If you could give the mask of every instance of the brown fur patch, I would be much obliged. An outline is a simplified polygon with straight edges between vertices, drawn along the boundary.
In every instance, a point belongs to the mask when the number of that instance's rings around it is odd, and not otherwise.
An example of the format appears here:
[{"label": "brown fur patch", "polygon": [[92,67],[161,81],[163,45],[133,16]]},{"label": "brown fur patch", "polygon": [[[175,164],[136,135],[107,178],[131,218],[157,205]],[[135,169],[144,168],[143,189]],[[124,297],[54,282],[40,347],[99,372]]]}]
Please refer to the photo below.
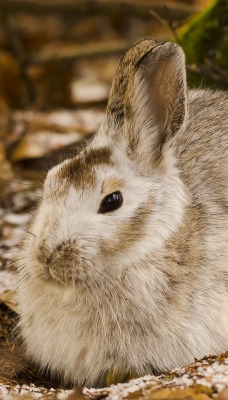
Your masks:
[{"label": "brown fur patch", "polygon": [[112,242],[108,241],[103,242],[101,246],[101,253],[103,257],[110,256],[110,254],[125,253],[123,252],[133,247],[135,243],[142,239],[146,229],[146,225],[151,214],[151,210],[154,204],[152,199],[149,199],[146,203],[140,206],[137,210],[134,215],[127,220],[125,222],[118,231],[118,237],[114,240]]},{"label": "brown fur patch", "polygon": [[204,252],[204,248],[203,237],[205,237],[203,220],[201,212],[196,207],[188,206],[186,211],[185,218],[181,227],[171,238],[167,243],[165,249],[165,254],[163,259],[164,271],[167,276],[170,286],[171,291],[167,293],[167,304],[171,304],[175,305],[175,308],[182,312],[188,309],[189,305],[189,297],[192,297],[194,284],[198,276],[200,266],[203,262]]},{"label": "brown fur patch", "polygon": [[118,179],[112,178],[105,182],[102,188],[102,194],[107,194],[112,193],[119,190],[123,187],[123,181],[122,181]]},{"label": "brown fur patch", "polygon": [[67,178],[68,182],[74,185],[77,189],[81,189],[85,187],[93,187],[95,184],[95,172],[94,167],[104,164],[111,165],[111,152],[109,148],[105,147],[96,149],[91,148],[87,149],[77,157],[71,159],[69,163],[65,165],[60,173],[60,179]]}]

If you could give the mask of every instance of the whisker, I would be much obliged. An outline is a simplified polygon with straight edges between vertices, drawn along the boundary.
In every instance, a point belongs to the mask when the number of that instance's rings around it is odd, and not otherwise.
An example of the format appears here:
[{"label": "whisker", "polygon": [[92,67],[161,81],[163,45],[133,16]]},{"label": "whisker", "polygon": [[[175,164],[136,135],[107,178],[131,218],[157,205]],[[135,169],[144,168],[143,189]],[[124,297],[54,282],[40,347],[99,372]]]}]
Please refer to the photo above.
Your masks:
[{"label": "whisker", "polygon": [[16,228],[21,230],[28,234],[29,234],[36,238],[36,235],[29,231],[27,228],[23,227],[20,226],[15,223],[12,222],[4,219],[2,219],[2,221],[15,227]]},{"label": "whisker", "polygon": [[102,313],[101,314],[99,305],[96,300],[93,292],[91,288],[88,283],[89,282],[84,281],[83,282],[87,287],[91,293],[94,300],[96,304],[98,313],[100,316],[102,323],[104,331],[104,334],[106,338],[107,336],[107,332],[105,326],[104,319]]},{"label": "whisker", "polygon": [[20,262],[21,261],[26,259],[28,257],[22,257],[24,258],[20,258],[10,262],[11,263],[7,263],[7,260],[6,263],[6,267],[8,267],[12,266],[12,265]]},{"label": "whisker", "polygon": [[116,291],[118,289],[116,287],[110,279],[104,275],[99,271],[95,268],[93,267],[94,270],[106,280],[115,288]]},{"label": "whisker", "polygon": [[18,279],[17,284],[15,291],[17,290],[19,285],[29,279],[30,276],[29,273],[25,273],[27,274],[24,274],[24,276]]},{"label": "whisker", "polygon": [[3,256],[7,254],[16,253],[20,252],[22,251],[18,249],[16,250],[12,250],[4,251],[4,252],[3,254],[0,250],[0,256]]},{"label": "whisker", "polygon": [[[27,255],[20,252],[19,252],[18,256],[14,255],[14,259],[11,261],[16,261],[21,259],[24,258],[28,258],[28,256]],[[2,254],[1,256],[3,256],[8,253],[4,253],[6,254]]]},{"label": "whisker", "polygon": [[[22,258],[18,258],[12,261],[9,262],[13,264],[14,263],[16,263],[27,258],[28,257],[20,257]],[[6,261],[7,263],[7,260]],[[9,261],[9,260],[8,259],[8,261]],[[9,265],[9,264],[8,263],[8,265]]]},{"label": "whisker", "polygon": [[33,182],[24,182],[13,180],[8,180],[7,178],[7,182],[14,183],[27,186],[32,186],[36,187]]},{"label": "whisker", "polygon": [[118,296],[123,298],[125,301],[125,297],[126,297],[122,292],[122,288],[120,287],[117,288],[117,287],[109,278],[99,271],[93,266],[93,270],[99,274],[99,275],[103,277],[103,279],[109,282],[115,290]]},{"label": "whisker", "polygon": [[118,327],[121,334],[122,336],[122,330],[117,317],[113,308],[106,295],[102,290],[99,284],[95,279],[95,278],[91,276],[91,278],[95,283],[96,284],[103,295],[105,299],[116,322]]},{"label": "whisker", "polygon": [[15,289],[16,291],[19,285],[19,284],[25,281],[30,278],[30,274],[29,273],[26,269],[28,266],[29,265],[25,262],[24,262],[19,265],[20,272],[16,271],[13,273],[17,276],[16,289]]}]

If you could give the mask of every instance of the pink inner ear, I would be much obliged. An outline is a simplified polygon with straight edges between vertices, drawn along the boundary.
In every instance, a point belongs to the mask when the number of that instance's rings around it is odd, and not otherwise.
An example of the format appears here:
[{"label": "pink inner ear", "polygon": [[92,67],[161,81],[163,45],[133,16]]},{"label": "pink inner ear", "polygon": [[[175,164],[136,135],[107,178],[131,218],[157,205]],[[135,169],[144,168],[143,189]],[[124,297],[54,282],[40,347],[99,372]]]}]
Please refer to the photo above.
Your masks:
[{"label": "pink inner ear", "polygon": [[[159,131],[160,139],[161,144],[170,138],[181,128],[184,123],[187,107],[187,98],[186,75],[184,54],[181,48],[175,44],[171,43],[167,43],[158,46],[146,55],[143,60],[138,69],[138,73],[140,78],[135,80],[135,85],[132,86],[132,100],[135,104],[133,106],[138,116],[145,114],[144,121],[147,117],[146,125],[150,120],[156,123]],[[141,88],[137,88],[136,85],[141,85]],[[140,91],[144,94],[140,96]]]}]

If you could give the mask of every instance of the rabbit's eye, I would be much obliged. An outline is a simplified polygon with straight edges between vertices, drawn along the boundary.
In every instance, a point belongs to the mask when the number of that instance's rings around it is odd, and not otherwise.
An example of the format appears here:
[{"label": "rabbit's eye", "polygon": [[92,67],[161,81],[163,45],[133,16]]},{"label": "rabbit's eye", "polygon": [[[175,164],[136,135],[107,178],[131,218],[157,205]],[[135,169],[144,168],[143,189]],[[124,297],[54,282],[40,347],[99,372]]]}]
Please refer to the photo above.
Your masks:
[{"label": "rabbit's eye", "polygon": [[121,193],[118,191],[116,192],[115,192],[106,196],[102,201],[99,209],[98,212],[103,214],[109,212],[114,211],[121,207],[123,200]]}]

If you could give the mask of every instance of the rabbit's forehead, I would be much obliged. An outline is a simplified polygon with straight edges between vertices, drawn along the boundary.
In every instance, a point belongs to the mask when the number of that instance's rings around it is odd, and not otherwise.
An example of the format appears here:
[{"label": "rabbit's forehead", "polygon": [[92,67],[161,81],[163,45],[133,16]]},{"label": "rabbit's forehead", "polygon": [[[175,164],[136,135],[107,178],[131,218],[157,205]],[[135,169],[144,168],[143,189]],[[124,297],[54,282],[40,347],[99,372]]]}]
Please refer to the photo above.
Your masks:
[{"label": "rabbit's forehead", "polygon": [[92,200],[90,195],[105,195],[122,189],[130,177],[134,173],[133,169],[129,167],[125,160],[123,159],[122,152],[114,151],[108,146],[106,147],[89,147],[77,156],[67,160],[50,170],[45,181],[44,196],[45,200],[52,200],[50,201],[61,199],[67,196],[71,193],[79,199],[87,199],[89,192],[90,200]]},{"label": "rabbit's forehead", "polygon": [[102,147],[100,148],[90,148],[85,150],[77,156],[66,160],[60,164],[50,170],[47,176],[45,183],[45,187],[49,192],[53,191],[56,193],[57,189],[61,192],[66,193],[66,190],[73,186],[75,188],[80,191],[86,188],[93,188],[96,184],[97,176],[97,172],[100,167],[112,167],[111,150],[107,147]]}]

